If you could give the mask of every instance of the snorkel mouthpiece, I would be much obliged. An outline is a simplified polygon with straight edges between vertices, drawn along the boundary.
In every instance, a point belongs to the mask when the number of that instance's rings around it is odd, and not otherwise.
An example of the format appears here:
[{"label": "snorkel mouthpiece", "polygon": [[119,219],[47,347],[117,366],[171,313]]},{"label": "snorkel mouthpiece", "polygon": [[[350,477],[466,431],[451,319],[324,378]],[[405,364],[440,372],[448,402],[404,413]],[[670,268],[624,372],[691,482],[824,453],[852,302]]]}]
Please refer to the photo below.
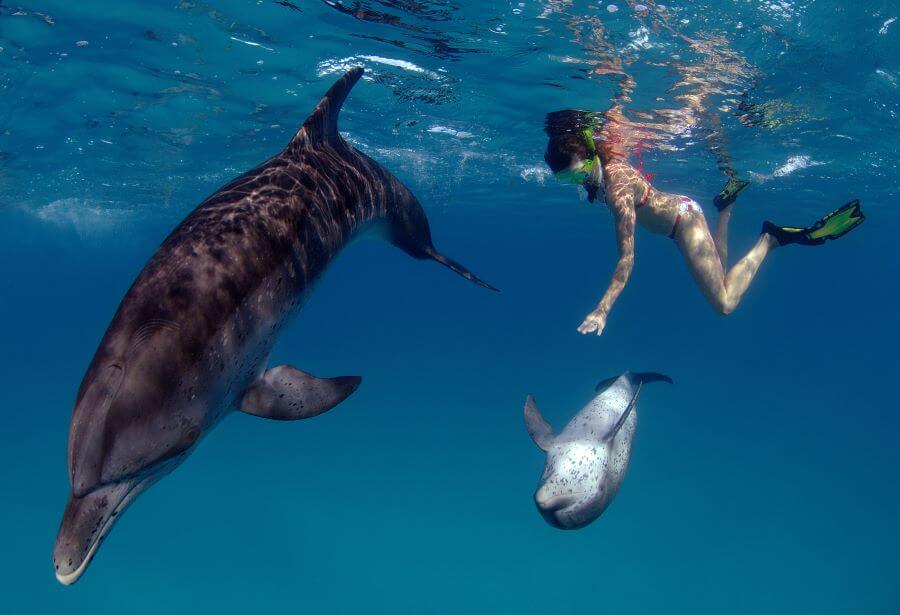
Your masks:
[{"label": "snorkel mouthpiece", "polygon": [[605,192],[604,180],[602,163],[597,155],[595,154],[587,177],[584,181],[584,185],[587,192],[589,202],[593,203],[599,191]]},{"label": "snorkel mouthpiece", "polygon": [[554,173],[554,176],[557,180],[575,185],[580,185],[585,183],[589,179],[591,168],[593,164],[593,160],[587,160],[577,167],[577,168],[565,170]]},{"label": "snorkel mouthpiece", "polygon": [[583,185],[586,189],[589,202],[593,202],[596,198],[598,192],[604,188],[602,165],[593,140],[593,132],[589,129],[582,130],[582,136],[588,149],[589,157],[578,166],[567,169],[554,173],[554,177],[560,181],[576,185]]}]

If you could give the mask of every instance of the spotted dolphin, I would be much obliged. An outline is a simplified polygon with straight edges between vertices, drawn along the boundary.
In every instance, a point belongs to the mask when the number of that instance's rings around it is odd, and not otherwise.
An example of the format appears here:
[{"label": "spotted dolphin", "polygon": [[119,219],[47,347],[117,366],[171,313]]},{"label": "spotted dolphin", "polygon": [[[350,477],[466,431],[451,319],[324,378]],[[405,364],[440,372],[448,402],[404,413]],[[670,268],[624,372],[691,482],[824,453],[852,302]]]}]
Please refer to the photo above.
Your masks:
[{"label": "spotted dolphin", "polygon": [[600,516],[615,496],[623,480],[629,462],[637,418],[635,406],[643,383],[658,381],[673,382],[670,378],[661,374],[625,372],[622,376],[605,380],[597,385],[596,396],[570,421],[559,435],[554,435],[552,429],[538,409],[533,397],[527,396],[524,410],[526,427],[533,440],[547,455],[541,481],[534,497],[539,511],[549,524],[560,529],[579,529],[589,524]]},{"label": "spotted dolphin", "polygon": [[71,489],[52,557],[58,581],[70,585],[82,575],[97,549],[125,508],[145,490],[180,464],[223,416],[233,409],[269,419],[290,420],[314,417],[344,401],[360,385],[360,377],[317,378],[289,365],[265,368],[274,341],[290,316],[297,311],[333,258],[350,240],[370,227],[414,258],[435,260],[478,285],[493,288],[457,263],[439,253],[433,245],[427,217],[416,197],[385,168],[347,143],[337,131],[337,117],[345,99],[364,71],[354,68],[333,85],[283,151],[234,180],[201,203],[163,242],[126,293],[85,375],[77,395],[69,432],[68,464]]}]

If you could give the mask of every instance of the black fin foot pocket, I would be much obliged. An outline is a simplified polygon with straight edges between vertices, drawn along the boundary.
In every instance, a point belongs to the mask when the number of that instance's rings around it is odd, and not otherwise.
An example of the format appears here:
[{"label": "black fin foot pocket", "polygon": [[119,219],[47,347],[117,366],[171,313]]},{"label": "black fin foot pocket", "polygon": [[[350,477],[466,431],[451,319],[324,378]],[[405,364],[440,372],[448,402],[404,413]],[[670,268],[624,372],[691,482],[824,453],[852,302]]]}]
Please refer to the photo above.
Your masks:
[{"label": "black fin foot pocket", "polygon": [[734,175],[729,177],[727,184],[723,189],[714,199],[714,204],[718,211],[721,211],[730,205],[734,203],[739,193],[749,186],[750,182],[741,179]]}]

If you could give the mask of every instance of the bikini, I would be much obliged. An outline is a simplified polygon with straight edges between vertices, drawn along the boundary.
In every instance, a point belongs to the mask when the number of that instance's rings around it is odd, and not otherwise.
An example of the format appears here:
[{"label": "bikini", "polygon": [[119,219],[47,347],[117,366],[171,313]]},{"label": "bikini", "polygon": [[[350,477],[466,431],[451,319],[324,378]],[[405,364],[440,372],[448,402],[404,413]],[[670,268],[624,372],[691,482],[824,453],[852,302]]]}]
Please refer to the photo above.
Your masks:
[{"label": "bikini", "polygon": [[[702,208],[696,201],[683,195],[679,195],[680,202],[672,230],[668,237],[672,239],[675,239],[678,228],[683,217],[692,213],[702,213]],[[641,201],[635,206],[635,210],[639,209],[647,204],[652,190],[649,184]]]}]

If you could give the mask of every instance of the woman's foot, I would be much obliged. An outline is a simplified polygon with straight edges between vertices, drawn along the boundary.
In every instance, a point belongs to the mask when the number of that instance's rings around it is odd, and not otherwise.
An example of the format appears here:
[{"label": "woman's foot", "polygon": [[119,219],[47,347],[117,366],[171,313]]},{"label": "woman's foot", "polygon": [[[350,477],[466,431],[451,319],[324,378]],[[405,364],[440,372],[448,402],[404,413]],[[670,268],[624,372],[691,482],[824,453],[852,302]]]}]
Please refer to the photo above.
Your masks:
[{"label": "woman's foot", "polygon": [[734,175],[730,175],[728,182],[721,192],[714,197],[714,204],[719,212],[733,204],[740,192],[749,185],[749,182],[741,179]]}]

